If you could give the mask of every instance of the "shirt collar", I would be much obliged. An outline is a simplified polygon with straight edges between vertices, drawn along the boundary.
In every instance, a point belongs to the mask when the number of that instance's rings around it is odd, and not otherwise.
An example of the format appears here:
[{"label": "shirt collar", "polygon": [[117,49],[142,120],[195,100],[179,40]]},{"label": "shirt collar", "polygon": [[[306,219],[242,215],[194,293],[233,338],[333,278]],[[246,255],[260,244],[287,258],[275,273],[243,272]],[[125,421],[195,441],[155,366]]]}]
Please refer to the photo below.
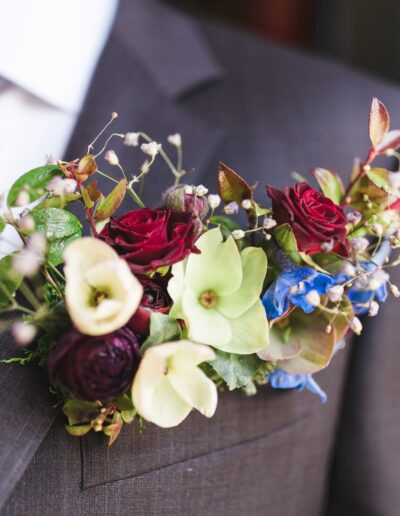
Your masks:
[{"label": "shirt collar", "polygon": [[58,108],[69,112],[78,113],[81,108],[95,68],[106,41],[113,22],[118,0],[38,0],[27,2],[23,0],[12,0],[1,5],[0,14],[3,21],[0,33],[0,75],[48,103]]}]

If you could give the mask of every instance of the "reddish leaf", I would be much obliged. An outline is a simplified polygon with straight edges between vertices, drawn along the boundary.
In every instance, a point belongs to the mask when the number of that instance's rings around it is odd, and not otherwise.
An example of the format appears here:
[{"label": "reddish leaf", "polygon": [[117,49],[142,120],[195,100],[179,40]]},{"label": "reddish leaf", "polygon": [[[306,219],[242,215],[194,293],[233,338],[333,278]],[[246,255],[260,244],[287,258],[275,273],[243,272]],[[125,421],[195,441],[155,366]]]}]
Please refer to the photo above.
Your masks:
[{"label": "reddish leaf", "polygon": [[390,124],[390,117],[388,112],[384,104],[375,97],[372,100],[371,108],[369,116],[369,133],[372,144],[375,147],[381,142],[384,136],[388,133]]},{"label": "reddish leaf", "polygon": [[223,163],[220,161],[218,171],[218,183],[219,193],[222,199],[225,203],[236,202],[240,203],[245,199],[252,199],[252,190],[248,183],[243,178]]},{"label": "reddish leaf", "polygon": [[112,216],[121,204],[126,192],[127,183],[124,178],[111,192],[111,193],[100,202],[97,208],[95,215],[95,220],[103,220],[107,219]]},{"label": "reddish leaf", "polygon": [[102,193],[98,190],[97,186],[97,182],[98,181],[94,180],[90,182],[86,188],[88,194],[90,198],[93,202],[97,202],[102,196]]}]

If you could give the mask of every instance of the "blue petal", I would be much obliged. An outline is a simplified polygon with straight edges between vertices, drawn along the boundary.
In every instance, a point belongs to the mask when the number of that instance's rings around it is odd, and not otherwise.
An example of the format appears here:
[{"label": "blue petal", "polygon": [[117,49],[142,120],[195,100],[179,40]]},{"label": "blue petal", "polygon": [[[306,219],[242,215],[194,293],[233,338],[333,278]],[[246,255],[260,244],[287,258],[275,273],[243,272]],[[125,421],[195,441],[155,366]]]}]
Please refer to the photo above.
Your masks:
[{"label": "blue petal", "polygon": [[279,369],[278,369],[269,375],[269,382],[272,388],[277,389],[295,389],[299,391],[306,389],[316,394],[320,397],[321,403],[325,403],[327,400],[327,396],[314,379],[311,374],[289,374]]}]

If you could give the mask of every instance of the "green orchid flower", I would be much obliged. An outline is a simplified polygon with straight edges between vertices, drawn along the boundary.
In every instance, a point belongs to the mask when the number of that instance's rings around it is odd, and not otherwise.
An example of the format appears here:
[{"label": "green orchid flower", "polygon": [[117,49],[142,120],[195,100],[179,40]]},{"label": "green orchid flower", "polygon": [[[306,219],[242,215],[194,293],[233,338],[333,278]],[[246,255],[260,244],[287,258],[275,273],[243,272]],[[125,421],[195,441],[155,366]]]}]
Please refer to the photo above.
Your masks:
[{"label": "green orchid flower", "polygon": [[268,322],[260,297],[267,268],[267,258],[262,249],[247,246],[241,253],[231,235],[224,243],[220,228],[215,228],[202,235],[196,243],[201,253],[191,255],[184,261],[173,266],[172,271],[173,277],[169,283],[168,290],[174,302],[170,316],[185,321],[189,339],[195,342],[209,345],[226,352],[242,354],[252,354],[264,348],[268,342]]}]

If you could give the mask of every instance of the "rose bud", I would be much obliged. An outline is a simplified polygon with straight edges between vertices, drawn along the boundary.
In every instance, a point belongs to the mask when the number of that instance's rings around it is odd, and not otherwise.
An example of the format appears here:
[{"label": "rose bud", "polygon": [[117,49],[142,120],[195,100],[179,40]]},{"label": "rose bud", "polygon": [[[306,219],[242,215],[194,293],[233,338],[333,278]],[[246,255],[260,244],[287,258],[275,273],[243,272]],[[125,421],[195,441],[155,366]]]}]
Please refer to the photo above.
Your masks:
[{"label": "rose bud", "polygon": [[164,314],[168,313],[172,305],[172,301],[168,293],[167,288],[169,277],[163,277],[156,279],[141,278],[141,282],[144,290],[143,296],[139,307],[131,319],[128,325],[133,331],[137,335],[143,339],[147,338],[150,332],[150,320],[152,312],[158,312]]},{"label": "rose bud", "polygon": [[75,173],[77,178],[80,182],[84,181],[97,170],[97,165],[93,156],[91,155],[87,155],[80,159],[76,173]]},{"label": "rose bud", "polygon": [[346,226],[347,220],[342,208],[321,193],[315,190],[305,182],[295,184],[293,188],[287,187],[282,191],[267,185],[267,194],[272,200],[272,208],[274,216],[278,224],[288,223],[291,227],[295,236],[299,250],[308,254],[321,252],[323,244],[330,241],[334,242],[332,251],[344,256],[348,256],[349,248]]},{"label": "rose bud", "polygon": [[191,213],[177,212],[167,209],[156,209],[145,208],[131,211],[119,217],[113,218],[104,228],[100,235],[106,243],[113,247],[119,256],[126,260],[133,274],[143,275],[150,271],[154,271],[159,268],[172,265],[184,259],[192,252],[199,252],[194,244],[197,236],[195,222]]},{"label": "rose bud", "polygon": [[181,212],[189,212],[203,220],[206,216],[208,211],[208,202],[201,190],[197,190],[196,187],[191,187],[187,185],[180,185],[169,188],[163,195],[163,206],[174,211]]},{"label": "rose bud", "polygon": [[139,344],[135,334],[126,326],[108,335],[92,337],[84,335],[73,329],[62,337],[50,352],[48,363],[50,377],[55,383],[78,399],[89,401],[109,402],[116,399],[129,390],[140,361]]}]

